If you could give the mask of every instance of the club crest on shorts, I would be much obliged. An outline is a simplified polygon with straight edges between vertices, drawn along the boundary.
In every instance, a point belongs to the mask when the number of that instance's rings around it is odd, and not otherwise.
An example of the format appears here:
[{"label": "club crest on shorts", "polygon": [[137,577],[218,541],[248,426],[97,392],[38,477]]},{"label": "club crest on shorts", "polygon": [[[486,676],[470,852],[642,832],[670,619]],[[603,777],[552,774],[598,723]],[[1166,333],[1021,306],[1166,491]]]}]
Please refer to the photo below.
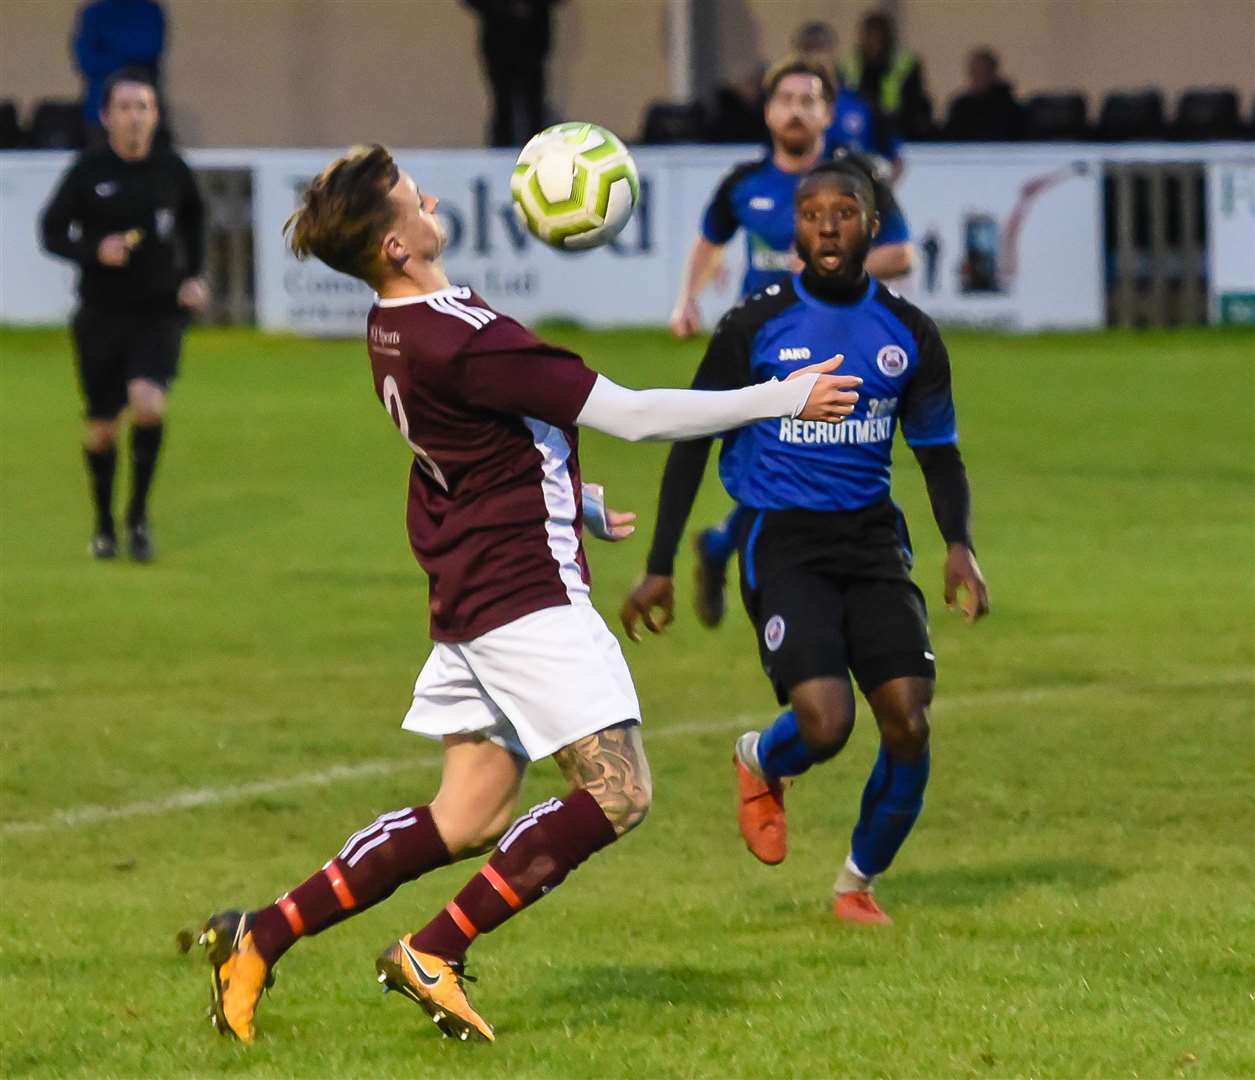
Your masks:
[{"label": "club crest on shorts", "polygon": [[764,642],[770,653],[779,650],[785,636],[786,626],[784,619],[778,615],[774,615],[767,622],[764,629]]},{"label": "club crest on shorts", "polygon": [[891,377],[898,377],[904,373],[908,365],[908,357],[905,351],[899,346],[890,344],[881,348],[877,354],[876,361],[879,370],[885,375]]}]

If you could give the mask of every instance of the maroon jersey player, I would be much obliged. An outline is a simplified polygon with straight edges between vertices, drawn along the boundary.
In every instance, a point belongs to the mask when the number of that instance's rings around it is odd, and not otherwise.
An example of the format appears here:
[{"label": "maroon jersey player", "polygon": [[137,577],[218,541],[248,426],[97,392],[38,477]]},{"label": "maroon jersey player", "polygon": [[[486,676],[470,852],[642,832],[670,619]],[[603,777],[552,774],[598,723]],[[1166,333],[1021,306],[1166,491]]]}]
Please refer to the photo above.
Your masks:
[{"label": "maroon jersey player", "polygon": [[[489,859],[434,920],[386,948],[376,962],[380,982],[421,1004],[445,1034],[493,1040],[492,1029],[467,1001],[461,967],[469,944],[560,884],[582,862],[641,823],[651,803],[651,780],[642,742],[638,698],[617,642],[589,601],[589,569],[581,546],[585,523],[612,540],[631,532],[630,518],[590,503],[579,470],[577,425],[633,440],[695,438],[774,416],[840,421],[853,407],[858,379],[827,375],[839,358],[798,373],[799,379],[724,392],[625,389],[587,368],[578,356],[546,344],[466,288],[449,283],[439,259],[444,240],[432,195],[424,195],[378,145],[339,158],[316,178],[287,229],[292,249],[372,284],[379,294],[366,330],[375,390],[413,454],[407,512],[410,546],[430,581],[431,653],[419,674],[403,727],[443,743],[441,785],[429,802],[388,812],[355,833],[323,868],[265,908],[212,915],[200,936],[211,961],[212,1015],[219,1030],[251,1042],[255,1007],[277,961],[294,942],[380,902],[401,885],[439,866],[491,850]],[[527,764],[552,755],[571,788],[516,817],[516,803]]]}]

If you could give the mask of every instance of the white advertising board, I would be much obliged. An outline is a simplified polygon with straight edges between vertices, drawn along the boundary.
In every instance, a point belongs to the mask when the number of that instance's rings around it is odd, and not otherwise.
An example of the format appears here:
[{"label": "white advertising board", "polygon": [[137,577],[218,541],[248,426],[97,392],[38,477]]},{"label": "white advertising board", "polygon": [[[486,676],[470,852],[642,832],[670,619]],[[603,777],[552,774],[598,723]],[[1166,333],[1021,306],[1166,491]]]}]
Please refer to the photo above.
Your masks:
[{"label": "white advertising board", "polygon": [[907,218],[917,250],[916,270],[901,290],[939,322],[1024,330],[1099,327],[1105,318],[1101,255],[1102,235],[1101,166],[1095,156],[1071,157],[1052,152],[1001,154],[982,147],[979,151],[935,148],[925,159],[911,163],[896,193]]},{"label": "white advertising board", "polygon": [[[919,146],[909,148],[907,172],[897,191],[917,246],[917,270],[900,289],[942,322],[994,326],[1015,331],[1103,326],[1101,167],[1103,160],[1164,160],[1179,155],[1209,163],[1210,277],[1218,315],[1224,294],[1240,305],[1255,289],[1255,166],[1249,145],[1130,145]],[[446,261],[451,279],[471,284],[495,305],[524,320],[567,317],[589,325],[662,325],[667,319],[703,208],[727,168],[759,152],[751,147],[637,148],[643,197],[633,222],[613,246],[594,252],[565,254],[549,250],[526,234],[513,217],[507,196],[512,153],[492,150],[403,150],[396,155],[424,189],[439,195],[451,242]],[[368,289],[315,263],[298,263],[285,249],[281,230],[302,185],[333,157],[333,150],[189,150],[192,166],[246,168],[253,172],[254,249],[257,320],[263,328],[321,335],[356,335],[371,298]],[[0,322],[63,323],[73,307],[73,268],[38,250],[38,214],[71,158],[65,153],[0,152]],[[744,261],[740,237],[728,246],[723,278],[702,297],[702,313],[708,326],[736,300]]]},{"label": "white advertising board", "polygon": [[1209,246],[1208,269],[1213,320],[1228,323],[1255,324],[1255,161],[1249,158],[1244,161],[1219,162],[1210,164],[1207,171],[1207,201]]},{"label": "white advertising board", "polygon": [[[1021,329],[1094,327],[1102,324],[1100,185],[1096,161],[1065,159],[1048,151],[1009,162],[993,150],[916,155],[899,194],[920,249],[919,271],[904,289],[940,320]],[[397,155],[423,189],[439,195],[451,239],[445,262],[452,281],[470,284],[493,304],[525,320],[564,316],[592,325],[658,325],[668,316],[703,208],[726,169],[752,152],[749,148],[637,150],[643,193],[637,216],[611,248],[580,254],[556,254],[527,235],[511,213],[508,192],[512,155],[492,152],[416,152]],[[318,265],[297,263],[284,249],[280,227],[295,205],[299,190],[327,161],[325,152],[271,155],[257,164],[254,191],[260,324],[312,334],[357,333],[370,303],[370,290]],[[739,236],[730,246],[721,281],[702,300],[703,315],[709,324],[736,299],[744,258]]]}]

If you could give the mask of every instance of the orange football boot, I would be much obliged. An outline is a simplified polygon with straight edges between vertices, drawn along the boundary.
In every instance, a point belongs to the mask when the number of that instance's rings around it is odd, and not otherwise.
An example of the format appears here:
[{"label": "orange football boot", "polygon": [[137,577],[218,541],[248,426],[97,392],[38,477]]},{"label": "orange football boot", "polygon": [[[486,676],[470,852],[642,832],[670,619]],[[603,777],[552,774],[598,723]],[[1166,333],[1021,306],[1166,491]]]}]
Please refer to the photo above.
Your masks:
[{"label": "orange football boot", "polygon": [[855,890],[837,894],[833,900],[833,914],[838,920],[854,923],[876,925],[891,925],[893,921],[879,906],[870,890]]},{"label": "orange football boot", "polygon": [[415,950],[405,937],[387,948],[376,960],[378,979],[386,991],[398,991],[424,1009],[444,1035],[466,1041],[472,1034],[486,1042],[496,1041],[494,1031],[470,1003],[463,988],[464,973],[461,964],[455,964],[435,955]]},{"label": "orange football boot", "polygon": [[750,731],[738,739],[733,759],[738,783],[738,799],[737,818],[741,835],[751,853],[763,863],[773,865],[781,863],[787,854],[787,824],[783,800],[783,786],[780,780],[763,778],[746,765],[744,760],[751,752],[758,733]]},{"label": "orange football boot", "polygon": [[273,985],[275,975],[255,947],[251,932],[252,915],[233,910],[212,915],[202,929],[199,940],[211,965],[211,997],[210,1020],[221,1035],[232,1035],[250,1045],[255,1039],[254,1014],[263,991]]}]

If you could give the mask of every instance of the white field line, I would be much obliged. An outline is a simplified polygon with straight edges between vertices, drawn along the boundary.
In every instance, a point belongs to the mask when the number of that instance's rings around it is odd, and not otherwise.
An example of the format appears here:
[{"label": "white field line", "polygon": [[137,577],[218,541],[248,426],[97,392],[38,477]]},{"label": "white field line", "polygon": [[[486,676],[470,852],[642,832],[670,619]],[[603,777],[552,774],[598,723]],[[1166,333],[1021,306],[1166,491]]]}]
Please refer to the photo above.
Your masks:
[{"label": "white field line", "polygon": [[[116,806],[87,804],[58,811],[43,818],[0,823],[0,835],[34,834],[137,817],[163,816],[178,811],[209,806],[218,806],[304,787],[315,787],[412,770],[436,768],[441,763],[438,751],[334,766],[318,771],[236,785],[182,790],[165,797]],[[999,704],[1022,706],[1071,694],[1137,692],[1165,692],[1255,685],[1255,671],[1239,670],[1206,678],[1138,681],[1130,678],[1103,681],[1064,683],[1029,689],[994,689],[942,696],[933,704],[933,711],[949,712],[967,706]],[[756,713],[661,726],[646,725],[647,745],[660,739],[737,730],[763,722],[770,714],[766,709]]]}]

